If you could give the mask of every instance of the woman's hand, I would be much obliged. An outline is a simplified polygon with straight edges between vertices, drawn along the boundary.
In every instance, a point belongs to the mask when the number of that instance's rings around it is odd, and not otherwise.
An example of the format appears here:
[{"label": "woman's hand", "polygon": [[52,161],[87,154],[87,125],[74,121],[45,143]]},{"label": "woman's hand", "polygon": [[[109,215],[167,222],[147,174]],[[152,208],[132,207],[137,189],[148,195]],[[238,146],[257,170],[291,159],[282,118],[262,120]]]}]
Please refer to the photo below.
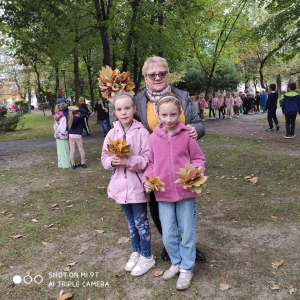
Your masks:
[{"label": "woman's hand", "polygon": [[188,124],[188,125],[185,126],[191,129],[189,132],[189,136],[194,139],[197,139],[198,135],[198,133],[196,131],[195,127],[191,126],[193,125]]},{"label": "woman's hand", "polygon": [[76,106],[68,106],[68,110],[74,110],[74,111],[78,110],[78,107]]},{"label": "woman's hand", "polygon": [[114,155],[110,156],[112,157],[112,163],[111,161],[112,166],[126,166],[128,161],[128,158],[125,156],[119,156]]},{"label": "woman's hand", "polygon": [[148,193],[152,192],[152,189],[147,181],[146,183],[145,181],[144,186],[144,190]]}]

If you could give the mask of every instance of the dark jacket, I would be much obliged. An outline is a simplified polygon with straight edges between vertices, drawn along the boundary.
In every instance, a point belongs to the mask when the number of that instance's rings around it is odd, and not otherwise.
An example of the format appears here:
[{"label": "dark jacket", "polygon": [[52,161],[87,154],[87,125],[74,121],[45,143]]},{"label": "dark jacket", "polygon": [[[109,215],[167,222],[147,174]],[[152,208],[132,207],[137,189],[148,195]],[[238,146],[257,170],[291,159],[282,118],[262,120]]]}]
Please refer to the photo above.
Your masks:
[{"label": "dark jacket", "polygon": [[89,108],[88,110],[88,105],[87,107],[86,103],[82,103],[80,106],[80,108],[84,109],[86,111],[86,115],[89,116],[91,114]]},{"label": "dark jacket", "polygon": [[298,93],[294,92],[290,92],[285,95],[284,96],[282,104],[282,110],[285,115],[295,115],[300,112],[300,96]]},{"label": "dark jacket", "polygon": [[276,90],[275,92],[271,92],[268,97],[266,105],[266,110],[271,109],[276,109],[277,107],[278,94]]},{"label": "dark jacket", "polygon": [[[72,125],[70,129],[68,128],[69,135],[70,134],[78,134],[82,135],[83,131],[83,120],[86,116],[86,113],[84,109],[80,108],[77,110],[81,113],[80,114],[79,116],[73,116],[73,120]],[[68,122],[68,117],[69,119],[68,112],[68,106],[66,106],[62,108],[62,112],[63,112],[67,120],[67,124]]]},{"label": "dark jacket", "polygon": [[[178,88],[171,87],[172,92],[179,100],[181,104],[184,111],[186,124],[189,124],[195,127],[196,131],[198,134],[198,139],[205,135],[205,129],[201,122],[194,105],[188,93],[188,92],[177,89]],[[146,129],[151,132],[148,125],[147,116],[147,102],[148,100],[146,96],[145,89],[143,91],[137,94],[134,100],[137,108],[137,112],[140,120]]]},{"label": "dark jacket", "polygon": [[105,120],[109,119],[109,113],[105,111],[106,110],[102,108],[102,104],[103,104],[104,108],[105,107],[104,103],[97,104],[99,103],[98,102],[95,104],[94,111],[97,111],[97,117],[99,121],[101,120]]}]

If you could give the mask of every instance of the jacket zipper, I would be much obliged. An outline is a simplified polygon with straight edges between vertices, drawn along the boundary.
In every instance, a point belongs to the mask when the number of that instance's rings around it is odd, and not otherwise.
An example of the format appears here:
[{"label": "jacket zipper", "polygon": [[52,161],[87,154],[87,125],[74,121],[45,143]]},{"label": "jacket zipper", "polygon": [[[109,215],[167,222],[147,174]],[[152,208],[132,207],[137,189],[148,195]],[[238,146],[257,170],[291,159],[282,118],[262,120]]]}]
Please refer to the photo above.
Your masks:
[{"label": "jacket zipper", "polygon": [[173,170],[171,161],[171,136],[168,135],[169,151],[169,157],[170,159],[169,159],[171,167],[171,174],[173,175],[171,175],[173,187],[173,189],[175,193],[175,199],[177,203],[177,195],[176,190],[174,185]]}]

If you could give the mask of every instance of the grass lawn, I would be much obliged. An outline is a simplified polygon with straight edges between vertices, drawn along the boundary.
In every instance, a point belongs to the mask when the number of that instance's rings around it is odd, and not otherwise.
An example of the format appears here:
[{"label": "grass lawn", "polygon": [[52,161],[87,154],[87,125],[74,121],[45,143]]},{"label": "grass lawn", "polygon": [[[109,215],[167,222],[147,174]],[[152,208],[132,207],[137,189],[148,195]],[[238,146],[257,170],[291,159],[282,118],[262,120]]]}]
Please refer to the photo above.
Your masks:
[{"label": "grass lawn", "polygon": [[[49,136],[53,136],[54,132],[53,129],[54,121],[52,116],[39,114],[25,114],[19,123],[15,132],[9,132],[5,134],[0,134],[0,141],[7,141],[25,139],[32,138],[36,138]],[[90,123],[90,128],[93,129],[99,130],[99,126],[94,125],[95,121],[95,117]]]},{"label": "grass lawn", "polygon": [[[267,116],[267,112],[266,114],[266,118],[264,119],[250,121],[250,122],[259,123],[268,123]],[[285,117],[283,116],[279,117],[278,118],[279,123],[281,123],[281,124],[285,123]],[[296,119],[296,124],[300,124],[300,118],[298,115]]]},{"label": "grass lawn", "polygon": [[[155,275],[155,271],[163,271],[170,267],[168,263],[161,260],[162,241],[150,217],[152,232],[152,250],[156,258],[156,267],[140,278],[134,278],[123,269],[131,251],[130,242],[118,243],[120,237],[129,237],[126,220],[120,206],[107,197],[106,190],[111,174],[103,169],[100,159],[101,144],[85,145],[88,169],[60,170],[56,168],[56,150],[11,155],[8,159],[20,163],[18,168],[3,166],[0,170],[1,199],[0,204],[0,291],[1,299],[21,300],[57,299],[60,291],[71,292],[74,299],[245,299],[300,299],[300,258],[299,254],[300,226],[300,170],[300,157],[266,148],[257,141],[243,138],[232,138],[220,135],[206,135],[199,143],[206,157],[206,175],[210,176],[207,186],[197,200],[197,247],[204,252],[208,260],[205,264],[196,263],[193,284],[189,290],[179,293],[175,288],[176,280],[165,281]],[[41,284],[12,284],[12,279],[15,275],[40,275],[44,278]],[[257,184],[250,183],[245,177],[252,174],[258,178]],[[219,287],[221,283],[230,285],[229,291],[222,292]],[[275,270],[270,264],[284,260],[284,264]],[[32,160],[32,165],[22,167],[23,161]],[[12,239],[16,235],[24,235],[20,238]]]}]

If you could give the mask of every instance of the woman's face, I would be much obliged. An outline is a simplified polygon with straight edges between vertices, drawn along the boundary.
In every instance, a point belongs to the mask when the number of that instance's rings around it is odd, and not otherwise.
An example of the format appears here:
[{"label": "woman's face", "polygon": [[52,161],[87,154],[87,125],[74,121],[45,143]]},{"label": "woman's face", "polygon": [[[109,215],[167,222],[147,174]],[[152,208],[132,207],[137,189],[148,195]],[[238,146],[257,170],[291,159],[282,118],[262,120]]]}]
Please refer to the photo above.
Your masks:
[{"label": "woman's face", "polygon": [[147,74],[144,78],[145,78],[146,84],[148,85],[152,92],[161,92],[167,86],[168,82],[168,74],[167,72],[164,78],[161,78],[157,75],[156,75],[154,79],[150,79],[148,75],[147,77],[148,74],[158,74],[161,72],[166,72],[165,68],[164,67],[160,65],[155,65],[157,66],[150,66],[147,71]]}]

